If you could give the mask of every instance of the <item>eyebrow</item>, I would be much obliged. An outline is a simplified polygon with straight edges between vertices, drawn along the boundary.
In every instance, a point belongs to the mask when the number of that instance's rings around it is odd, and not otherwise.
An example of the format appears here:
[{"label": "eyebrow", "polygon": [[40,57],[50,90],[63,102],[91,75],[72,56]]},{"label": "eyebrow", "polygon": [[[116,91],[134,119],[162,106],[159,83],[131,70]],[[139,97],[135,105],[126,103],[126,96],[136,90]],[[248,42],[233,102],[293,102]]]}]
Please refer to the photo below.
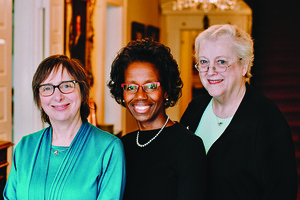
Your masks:
[{"label": "eyebrow", "polygon": [[[154,82],[161,82],[158,80],[148,80],[146,81],[142,84],[141,85]],[[134,81],[124,81],[124,83],[127,83],[139,85],[140,84],[138,84]]]},{"label": "eyebrow", "polygon": [[[213,60],[215,60],[221,59],[228,60],[230,59],[226,56],[218,56]],[[210,61],[207,57],[203,56],[199,56],[199,60],[204,59]]]},{"label": "eyebrow", "polygon": [[59,82],[61,83],[56,84],[50,83],[45,83],[39,85],[58,85],[64,82],[75,81],[73,80],[67,80],[63,81]]}]

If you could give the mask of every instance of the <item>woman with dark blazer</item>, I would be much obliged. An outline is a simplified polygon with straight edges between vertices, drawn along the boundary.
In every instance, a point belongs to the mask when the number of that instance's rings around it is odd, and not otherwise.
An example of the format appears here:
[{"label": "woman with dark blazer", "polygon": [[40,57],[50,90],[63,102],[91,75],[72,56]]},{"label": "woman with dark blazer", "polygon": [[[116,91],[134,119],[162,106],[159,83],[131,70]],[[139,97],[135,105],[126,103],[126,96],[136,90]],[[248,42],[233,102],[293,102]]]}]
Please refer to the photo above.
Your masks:
[{"label": "woman with dark blazer", "polygon": [[297,175],[294,146],[289,126],[279,109],[273,102],[262,95],[249,85],[250,73],[253,60],[253,42],[250,36],[236,26],[228,25],[214,25],[202,33],[196,38],[195,47],[196,51],[195,56],[198,62],[196,66],[201,80],[208,93],[207,95],[198,97],[191,102],[182,117],[180,122],[197,135],[202,138],[207,154],[208,176],[208,199],[213,200],[227,199],[234,200],[277,200],[295,200],[297,195]]}]

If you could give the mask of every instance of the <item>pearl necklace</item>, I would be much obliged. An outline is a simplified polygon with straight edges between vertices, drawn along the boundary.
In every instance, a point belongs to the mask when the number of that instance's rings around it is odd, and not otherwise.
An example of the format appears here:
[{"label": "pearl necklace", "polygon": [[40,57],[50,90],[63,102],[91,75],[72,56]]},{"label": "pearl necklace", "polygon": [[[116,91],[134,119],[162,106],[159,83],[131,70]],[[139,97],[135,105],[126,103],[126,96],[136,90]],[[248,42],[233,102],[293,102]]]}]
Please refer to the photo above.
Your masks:
[{"label": "pearl necklace", "polygon": [[68,148],[64,149],[59,151],[60,150],[54,150],[51,146],[51,150],[52,150],[54,155],[56,156],[57,155],[61,152],[68,150]]},{"label": "pearl necklace", "polygon": [[144,147],[151,143],[156,137],[160,134],[167,124],[168,120],[169,122],[169,117],[168,115],[166,122],[165,123],[156,135],[146,143],[144,144],[140,144],[138,141],[139,135],[139,131],[137,132],[136,143],[139,147]]}]

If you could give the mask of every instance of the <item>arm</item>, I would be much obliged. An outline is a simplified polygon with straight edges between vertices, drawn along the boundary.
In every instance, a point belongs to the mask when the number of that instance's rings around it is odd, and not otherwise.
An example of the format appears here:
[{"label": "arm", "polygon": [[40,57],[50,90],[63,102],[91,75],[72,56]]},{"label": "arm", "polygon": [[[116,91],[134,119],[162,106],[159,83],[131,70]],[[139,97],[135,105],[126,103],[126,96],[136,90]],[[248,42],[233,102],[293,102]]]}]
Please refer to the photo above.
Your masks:
[{"label": "arm", "polygon": [[261,175],[263,186],[264,193],[263,196],[263,200],[295,200],[297,196],[297,172],[296,165],[294,144],[292,139],[290,130],[284,118],[280,115],[279,119],[271,116],[269,116],[269,120],[261,120],[261,128],[258,129],[263,132],[259,132],[260,141],[258,141],[258,150],[257,150],[259,170]]},{"label": "arm", "polygon": [[179,156],[178,179],[178,196],[177,200],[202,200],[206,199],[207,175],[206,156],[203,143],[201,139],[197,136],[196,136],[184,141],[180,149]]},{"label": "arm", "polygon": [[16,154],[16,150],[13,157],[12,165],[11,166],[11,170],[7,181],[4,189],[3,196],[5,200],[12,200],[17,199],[16,191],[17,183],[17,173],[16,164],[15,166],[16,160],[15,158]]},{"label": "arm", "polygon": [[115,139],[109,147],[105,153],[103,161],[103,173],[100,178],[98,185],[98,190],[100,191],[98,196],[97,199],[102,200],[122,200],[125,186],[125,157],[122,143],[119,139]]}]

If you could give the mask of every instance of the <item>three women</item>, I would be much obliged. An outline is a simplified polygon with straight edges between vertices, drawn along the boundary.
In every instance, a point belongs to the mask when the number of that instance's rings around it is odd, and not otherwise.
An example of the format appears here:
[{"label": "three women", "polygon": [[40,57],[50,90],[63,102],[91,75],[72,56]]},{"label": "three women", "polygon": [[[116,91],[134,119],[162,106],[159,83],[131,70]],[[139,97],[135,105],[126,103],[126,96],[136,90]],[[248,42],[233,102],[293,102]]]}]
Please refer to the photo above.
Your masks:
[{"label": "three women", "polygon": [[[181,93],[182,82],[179,76],[178,66],[167,47],[151,40],[133,41],[121,50],[112,65],[111,78],[109,85],[111,93],[118,103],[126,107],[136,120],[140,129],[122,137],[127,161],[127,180],[124,199],[206,199],[206,181],[208,181],[208,199],[296,199],[297,191],[297,176],[294,147],[288,124],[276,105],[249,85],[250,74],[253,60],[253,42],[250,36],[233,25],[215,25],[200,34],[196,40],[196,49],[197,69],[202,82],[209,94],[193,100],[183,115],[180,122],[196,135],[192,135],[181,123],[170,120],[166,113],[166,108],[175,105]],[[43,121],[50,123],[50,127],[23,138],[16,148],[11,172],[4,193],[6,199],[22,198],[27,199],[55,198],[76,199],[121,199],[124,187],[124,161],[122,145],[118,139],[97,129],[86,122],[88,114],[88,86],[80,65],[74,60],[69,60],[63,56],[54,56],[43,61],[37,71],[33,81],[34,100],[41,108]],[[80,171],[83,167],[90,168],[84,175]],[[207,168],[206,163],[205,149],[207,154]]]}]

